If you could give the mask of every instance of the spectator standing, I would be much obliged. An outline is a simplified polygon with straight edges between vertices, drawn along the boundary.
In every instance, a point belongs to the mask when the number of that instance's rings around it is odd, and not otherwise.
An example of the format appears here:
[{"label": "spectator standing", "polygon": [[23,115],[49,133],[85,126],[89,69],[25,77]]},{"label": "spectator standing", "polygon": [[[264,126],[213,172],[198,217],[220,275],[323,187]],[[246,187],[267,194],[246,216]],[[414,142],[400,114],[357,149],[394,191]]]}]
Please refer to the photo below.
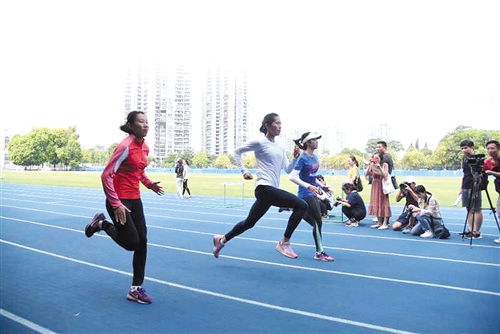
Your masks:
[{"label": "spectator standing", "polygon": [[183,163],[181,158],[177,158],[176,163],[175,169],[176,179],[176,186],[177,196],[181,199],[183,199],[182,191],[183,189],[183,182],[184,168]]},{"label": "spectator standing", "polygon": [[184,196],[186,191],[187,191],[188,195],[188,199],[192,198],[192,196],[188,185],[189,175],[189,169],[190,169],[188,160],[184,159],[183,162],[183,185],[182,196]]},{"label": "spectator standing", "polygon": [[[486,143],[486,149],[489,156],[490,157],[486,158],[483,166],[483,171],[487,176],[491,175],[495,177],[494,181],[495,191],[499,194],[496,205],[496,214],[500,220],[500,145],[499,141],[495,140],[491,140]],[[500,243],[500,238],[494,240],[495,243]]]},{"label": "spectator standing", "polygon": [[476,193],[473,195],[473,185],[474,183],[473,174],[471,170],[471,161],[470,157],[474,154],[474,143],[469,140],[463,140],[460,144],[460,148],[464,156],[462,160],[463,176],[461,184],[461,188],[459,193],[462,197],[462,206],[467,208],[467,220],[469,227],[468,231],[459,234],[468,238],[481,239],[482,237],[481,232],[481,228],[483,220],[483,216],[481,208],[482,206],[482,196],[481,189],[476,189]]},{"label": "spectator standing", "polygon": [[372,181],[368,214],[377,217],[377,222],[370,227],[382,230],[388,229],[388,223],[391,216],[391,210],[389,202],[389,195],[383,193],[382,179],[389,177],[389,168],[386,162],[381,163],[380,156],[377,152],[372,158],[366,172],[367,176],[372,176]]}]

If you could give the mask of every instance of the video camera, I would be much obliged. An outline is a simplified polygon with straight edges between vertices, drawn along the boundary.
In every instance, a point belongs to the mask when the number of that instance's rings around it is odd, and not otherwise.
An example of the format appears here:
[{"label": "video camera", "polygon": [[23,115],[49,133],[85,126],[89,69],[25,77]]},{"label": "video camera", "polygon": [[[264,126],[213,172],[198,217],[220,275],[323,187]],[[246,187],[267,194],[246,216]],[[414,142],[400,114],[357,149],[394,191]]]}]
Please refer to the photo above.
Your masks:
[{"label": "video camera", "polygon": [[472,154],[474,155],[469,155],[467,158],[467,163],[468,161],[469,165],[478,165],[483,166],[484,164],[485,158],[485,154]]}]

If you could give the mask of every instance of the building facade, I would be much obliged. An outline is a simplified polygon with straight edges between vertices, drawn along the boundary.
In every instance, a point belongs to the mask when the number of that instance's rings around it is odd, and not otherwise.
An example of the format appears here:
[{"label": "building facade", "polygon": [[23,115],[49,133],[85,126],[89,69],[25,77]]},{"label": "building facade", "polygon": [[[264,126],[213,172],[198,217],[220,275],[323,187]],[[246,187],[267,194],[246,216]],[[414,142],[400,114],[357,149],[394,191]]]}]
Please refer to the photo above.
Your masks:
[{"label": "building facade", "polygon": [[207,67],[206,74],[202,90],[202,103],[201,150],[214,155],[233,154],[234,150],[249,140],[250,113],[249,102],[247,72],[246,68],[242,66],[225,66],[218,63],[210,63]]},{"label": "building facade", "polygon": [[170,154],[176,154],[191,148],[192,137],[191,132],[192,128],[191,99],[191,75],[184,64],[178,63],[171,65],[166,65],[158,63],[152,68],[142,65],[128,70],[125,99],[125,115],[134,110],[144,111],[148,116],[150,125],[150,136],[154,138],[152,148],[156,163],[161,164]]}]

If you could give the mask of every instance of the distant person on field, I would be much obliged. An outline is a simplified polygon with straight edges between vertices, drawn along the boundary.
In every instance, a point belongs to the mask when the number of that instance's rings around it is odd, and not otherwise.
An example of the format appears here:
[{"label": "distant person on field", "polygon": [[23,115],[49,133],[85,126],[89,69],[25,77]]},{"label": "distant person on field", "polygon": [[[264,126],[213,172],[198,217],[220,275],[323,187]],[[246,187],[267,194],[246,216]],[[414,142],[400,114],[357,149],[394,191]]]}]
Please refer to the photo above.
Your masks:
[{"label": "distant person on field", "polygon": [[482,207],[482,196],[481,187],[477,188],[475,193],[473,193],[473,187],[474,181],[471,166],[475,159],[471,159],[471,157],[474,153],[474,143],[469,140],[463,140],[460,144],[460,148],[464,156],[462,160],[463,175],[460,192],[462,199],[462,206],[467,208],[467,220],[469,227],[468,231],[459,234],[467,238],[482,239],[481,231],[480,233],[483,220]]},{"label": "distant person on field", "polygon": [[189,173],[189,164],[188,160],[184,159],[183,162],[183,185],[182,196],[184,196],[186,191],[187,191],[188,195],[188,199],[191,198],[192,198],[190,190],[188,185]]},{"label": "distant person on field", "polygon": [[405,205],[401,214],[396,221],[392,225],[393,230],[397,231],[402,230],[405,234],[409,233],[411,229],[414,225],[415,219],[407,207],[411,204],[418,207],[418,201],[419,197],[415,192],[416,182],[416,178],[413,176],[407,176],[404,182],[399,186],[398,191],[396,197],[396,202],[400,202],[404,197],[405,201]]},{"label": "distant person on field", "polygon": [[346,183],[342,185],[342,189],[346,194],[346,199],[337,198],[337,203],[342,204],[342,211],[350,221],[345,226],[352,227],[357,227],[360,225],[360,221],[366,217],[367,210],[364,202],[362,198],[357,191],[355,186],[350,183]]},{"label": "distant person on field", "polygon": [[[483,167],[483,171],[487,176],[491,175],[495,177],[494,181],[495,191],[499,194],[496,205],[496,214],[500,220],[500,145],[499,141],[495,140],[491,140],[486,143],[486,149],[489,157],[485,159]],[[500,238],[494,240],[495,243],[500,243]]]},{"label": "distant person on field", "polygon": [[289,173],[293,170],[299,155],[299,148],[295,147],[292,161],[289,161],[283,148],[275,141],[275,137],[281,134],[281,120],[277,113],[269,113],[264,118],[259,131],[265,135],[262,139],[250,141],[235,150],[235,158],[244,178],[249,181],[253,177],[243,164],[242,153],[253,151],[256,157],[258,170],[255,185],[255,194],[256,200],[252,206],[246,218],[238,223],[225,235],[215,235],[213,239],[213,255],[218,258],[221,249],[233,238],[252,228],[272,206],[288,208],[294,210],[289,218],[283,239],[276,244],[276,249],[285,256],[291,258],[299,257],[293,250],[289,241],[293,232],[299,224],[308,208],[307,202],[284,190],[279,189],[281,172],[282,169]]},{"label": "distant person on field", "polygon": [[106,196],[106,208],[112,222],[106,220],[104,213],[97,213],[85,229],[86,236],[90,238],[93,234],[102,230],[108,235],[119,245],[128,251],[134,251],[133,260],[133,272],[132,285],[126,297],[128,300],[143,304],[152,303],[152,299],[142,287],[144,281],[147,252],[147,228],[140,193],[139,181],[149,189],[162,196],[164,192],[158,182],[153,182],[145,175],[145,169],[148,163],[148,157],[149,149],[144,140],[149,128],[146,116],[142,111],[133,111],[128,114],[126,123],[119,128],[129,134],[115,149],[101,176],[104,192]]},{"label": "distant person on field", "polygon": [[183,199],[183,195],[182,193],[183,189],[183,185],[184,167],[183,162],[181,158],[177,158],[176,161],[175,171],[176,177],[176,186],[177,196],[181,199]]}]

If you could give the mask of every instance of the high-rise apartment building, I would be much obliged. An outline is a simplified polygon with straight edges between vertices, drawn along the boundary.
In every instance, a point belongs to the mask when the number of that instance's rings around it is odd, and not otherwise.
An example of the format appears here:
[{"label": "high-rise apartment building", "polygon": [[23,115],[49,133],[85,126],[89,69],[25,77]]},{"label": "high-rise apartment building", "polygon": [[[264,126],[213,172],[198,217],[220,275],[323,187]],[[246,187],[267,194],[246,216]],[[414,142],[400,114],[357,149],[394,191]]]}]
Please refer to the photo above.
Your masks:
[{"label": "high-rise apartment building", "polygon": [[[141,65],[128,71],[126,86],[125,103],[125,115],[134,110],[144,111],[148,115],[150,128],[150,137],[154,138],[153,150],[156,162],[162,163],[168,155],[181,152],[191,147],[191,77],[190,73],[183,64],[178,63],[170,66],[162,64],[158,64],[153,68]],[[148,108],[154,104],[154,111]]]},{"label": "high-rise apartment building", "polygon": [[171,68],[167,68],[158,64],[156,68],[155,93],[155,121],[154,125],[155,133],[155,154],[157,162],[163,162],[168,155],[181,152],[187,149],[191,148],[191,131],[192,127],[191,100],[191,76],[184,64],[178,64]]},{"label": "high-rise apartment building", "polygon": [[233,67],[225,66],[218,63],[210,63],[207,68],[206,77],[203,85],[202,100],[202,151],[216,155],[229,154],[233,154],[235,149],[248,141],[250,120],[249,119],[248,86],[247,73],[246,68],[237,66]]}]

